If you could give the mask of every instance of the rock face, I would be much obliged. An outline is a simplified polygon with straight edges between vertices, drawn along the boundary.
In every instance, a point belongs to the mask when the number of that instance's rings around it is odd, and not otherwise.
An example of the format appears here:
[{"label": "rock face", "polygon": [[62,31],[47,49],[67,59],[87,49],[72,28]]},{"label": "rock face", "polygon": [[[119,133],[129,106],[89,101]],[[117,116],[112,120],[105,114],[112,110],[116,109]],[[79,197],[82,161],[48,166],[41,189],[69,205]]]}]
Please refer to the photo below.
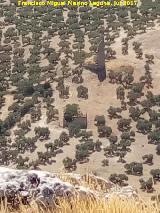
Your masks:
[{"label": "rock face", "polygon": [[[23,203],[27,204],[34,199],[38,204],[42,204],[46,206],[55,206],[56,198],[61,197],[66,197],[66,198],[77,195],[88,196],[100,197],[100,194],[96,191],[94,191],[89,188],[84,187],[79,184],[83,178],[79,175],[73,174],[67,174],[73,179],[73,184],[63,181],[58,177],[58,175],[43,171],[31,170],[17,170],[0,167],[0,199],[7,198],[8,202],[13,205],[17,205],[19,196],[21,198]],[[110,182],[92,175],[92,178],[95,180],[97,177],[98,183],[102,182],[106,187],[109,187],[110,192],[104,192],[103,197],[109,198],[113,193],[118,195],[123,196],[131,197],[136,195],[136,191],[131,187],[127,188],[123,187],[124,188],[118,188]],[[101,195],[102,197],[102,192]]]}]

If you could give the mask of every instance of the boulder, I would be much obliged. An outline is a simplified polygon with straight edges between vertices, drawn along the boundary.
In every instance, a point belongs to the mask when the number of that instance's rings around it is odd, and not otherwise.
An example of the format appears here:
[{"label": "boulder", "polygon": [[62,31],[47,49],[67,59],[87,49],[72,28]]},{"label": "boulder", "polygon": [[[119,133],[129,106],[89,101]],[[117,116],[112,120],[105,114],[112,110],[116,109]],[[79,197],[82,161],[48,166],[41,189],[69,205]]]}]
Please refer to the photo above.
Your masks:
[{"label": "boulder", "polygon": [[[47,172],[43,171],[31,170],[18,170],[0,167],[0,199],[4,199],[7,198],[8,203],[16,207],[19,203],[19,196],[22,200],[22,204],[27,204],[34,200],[37,204],[45,206],[54,207],[58,198],[68,198],[73,197],[77,195],[84,198],[90,196],[96,198],[100,197],[107,198],[114,194],[122,196],[131,197],[136,195],[136,191],[130,186],[119,188],[117,190],[117,187],[109,181],[94,175],[83,176],[76,174],[69,173],[64,175],[67,176],[68,174],[68,179],[71,183],[61,180],[64,178],[60,178],[60,175]],[[100,187],[103,187],[101,192],[95,189],[91,189],[89,183],[87,188],[85,183],[83,186],[83,182],[87,182],[88,177],[94,183],[98,183]]]}]

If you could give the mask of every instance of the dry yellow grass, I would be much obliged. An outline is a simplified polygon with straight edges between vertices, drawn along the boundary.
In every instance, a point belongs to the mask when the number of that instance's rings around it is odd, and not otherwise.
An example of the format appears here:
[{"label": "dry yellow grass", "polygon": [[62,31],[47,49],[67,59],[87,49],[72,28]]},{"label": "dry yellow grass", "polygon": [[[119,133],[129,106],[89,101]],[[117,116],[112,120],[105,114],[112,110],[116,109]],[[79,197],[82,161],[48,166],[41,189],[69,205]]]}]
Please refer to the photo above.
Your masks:
[{"label": "dry yellow grass", "polygon": [[[101,198],[97,198],[89,196],[87,197],[82,195],[80,196],[75,196],[74,198],[62,199],[56,200],[56,204],[55,205],[52,209],[50,208],[45,208],[43,204],[43,202],[40,208],[34,201],[29,205],[24,205],[21,203],[18,208],[19,209],[12,209],[8,206],[6,202],[1,202],[4,203],[0,205],[0,213],[160,213],[160,206],[158,202],[154,201],[144,201],[140,198],[122,198],[114,196],[107,199],[102,197]],[[63,174],[59,174],[59,177],[65,181],[72,183],[74,185],[79,185],[93,189],[103,193],[104,191],[103,185],[102,185],[98,182],[93,181],[93,179],[88,175],[76,182],[74,178],[69,175],[62,173]]]},{"label": "dry yellow grass", "polygon": [[69,202],[65,200],[59,200],[59,205],[58,205],[53,209],[44,210],[41,208],[37,208],[39,207],[35,204],[30,205],[32,206],[27,206],[21,205],[19,210],[15,210],[13,211],[9,210],[6,206],[2,205],[0,209],[0,213],[7,213],[11,212],[18,213],[158,213],[160,212],[160,208],[157,203],[149,202],[144,202],[140,200],[130,199],[122,199],[115,197],[107,201],[102,199],[100,200],[94,200],[90,198],[87,199],[77,198]]},{"label": "dry yellow grass", "polygon": [[89,196],[81,194],[73,197],[69,197],[66,199],[56,199],[55,205],[51,208],[45,207],[42,202],[42,205],[37,205],[35,201],[33,201],[28,205],[23,205],[21,201],[17,209],[14,208],[6,202],[0,202],[0,213],[160,213],[160,205],[158,201],[158,194],[157,197],[157,201],[150,201],[152,200],[145,201],[139,197],[133,198],[124,198],[113,195],[108,198],[104,198],[104,192],[106,192],[106,186],[104,181],[100,178],[94,178],[97,176],[92,176],[92,174],[87,174],[83,176],[79,179],[77,179],[69,173],[61,172],[63,173],[55,174],[62,180],[70,183],[73,185],[77,185],[89,188],[94,191],[97,190],[99,196]]}]

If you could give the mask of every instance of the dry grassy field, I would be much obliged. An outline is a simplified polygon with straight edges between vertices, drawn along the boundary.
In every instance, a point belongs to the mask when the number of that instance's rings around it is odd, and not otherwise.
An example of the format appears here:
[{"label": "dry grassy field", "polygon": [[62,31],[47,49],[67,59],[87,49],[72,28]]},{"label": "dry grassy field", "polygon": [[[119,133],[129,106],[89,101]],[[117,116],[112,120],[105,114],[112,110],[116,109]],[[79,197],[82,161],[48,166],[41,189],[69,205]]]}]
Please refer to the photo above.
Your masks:
[{"label": "dry grassy field", "polygon": [[[159,211],[159,206],[155,205],[151,203],[146,203],[142,201],[139,203],[135,204],[135,200],[120,200],[120,199],[116,197],[107,202],[107,203],[102,200],[102,201],[95,202],[95,201],[89,199],[87,200],[79,200],[78,198],[72,201],[72,208],[71,206],[68,202],[61,200],[61,205],[59,206],[57,210],[44,210],[40,209],[35,205],[34,204],[29,207],[21,206],[19,211],[16,210],[16,212],[21,213],[29,213],[27,212],[38,213],[40,212],[45,213],[43,212],[52,213],[54,212],[59,213],[71,213],[75,212],[80,213],[95,213],[99,212],[106,213],[113,213],[113,212],[117,213],[121,212],[122,213],[130,213],[128,212],[135,213],[141,213],[143,212],[148,213],[152,212],[154,213],[158,213]],[[2,206],[0,210],[1,213],[7,213],[11,211],[4,206]]]},{"label": "dry grassy field", "polygon": [[[13,168],[35,168],[53,172],[59,172],[64,171],[64,161],[68,156],[71,160],[76,159],[77,146],[89,141],[94,144],[100,139],[101,144],[99,152],[95,148],[84,157],[76,160],[76,165],[73,172],[82,174],[90,172],[108,179],[111,174],[127,174],[128,179],[127,183],[136,187],[139,193],[145,198],[160,193],[160,187],[159,178],[150,188],[154,188],[153,193],[147,193],[150,187],[141,190],[139,181],[140,177],[146,181],[151,177],[150,170],[159,169],[159,156],[156,152],[156,146],[160,141],[160,126],[156,127],[154,123],[146,135],[137,130],[137,121],[131,119],[131,130],[135,132],[134,141],[130,146],[120,145],[122,131],[117,128],[117,123],[120,118],[110,119],[108,111],[110,106],[121,108],[121,102],[117,97],[117,86],[124,86],[124,82],[118,83],[111,83],[110,73],[115,73],[123,67],[131,66],[134,70],[133,75],[134,79],[125,90],[125,101],[128,107],[120,113],[123,119],[131,118],[129,111],[130,106],[127,95],[134,83],[140,83],[141,76],[146,76],[145,66],[147,59],[146,54],[154,56],[154,60],[149,64],[150,68],[149,75],[152,79],[151,85],[147,88],[147,83],[143,85],[143,93],[133,107],[139,107],[143,109],[141,102],[146,99],[148,91],[155,95],[160,95],[160,44],[159,40],[160,36],[159,12],[153,16],[155,5],[151,6],[152,12],[148,12],[145,2],[141,1],[142,8],[138,9],[131,8],[121,9],[88,8],[88,13],[85,8],[79,9],[70,8],[66,9],[59,8],[54,10],[49,9],[47,12],[40,9],[37,13],[32,8],[27,11],[23,8],[16,7],[16,1],[5,1],[0,4],[0,33],[0,107],[0,139],[1,145],[0,164]],[[87,132],[91,131],[92,135],[85,140],[75,134],[71,138],[68,128],[63,127],[64,114],[67,104],[78,104],[80,112],[87,115]],[[98,80],[97,75],[84,68],[83,64],[89,62],[93,63],[93,59],[96,55],[96,45],[103,34],[105,41],[105,47],[107,51],[105,63],[108,77],[102,82]],[[105,126],[111,127],[112,135],[116,135],[118,139],[117,145],[120,151],[112,155],[104,156],[106,149],[111,144],[108,136],[99,137],[99,133],[95,124],[95,117],[102,115],[105,119]],[[125,203],[120,201],[113,207],[114,200],[101,212],[120,212],[120,208],[126,207],[125,212],[141,212],[142,207],[133,206],[132,202]],[[137,162],[143,165],[143,174],[138,175],[128,174],[124,165],[133,162]],[[159,110],[159,102],[140,115],[150,123],[151,119],[148,113],[155,110],[157,123],[160,119]],[[155,144],[148,144],[148,135],[156,129],[159,134]],[[145,164],[142,157],[147,154],[153,155],[153,165]],[[87,98],[78,96],[78,88],[81,84],[87,91]],[[123,46],[122,41],[127,38],[127,54],[122,53]],[[77,212],[86,212],[85,202],[82,207],[76,206]],[[124,163],[118,162],[119,156],[125,149]],[[133,42],[140,43],[137,53],[133,47]],[[68,137],[67,142],[59,136],[65,132]],[[82,78],[82,82],[74,82],[73,77]],[[104,159],[108,159],[108,166],[101,165]],[[151,211],[149,206],[146,212],[159,212],[155,209]],[[66,205],[66,210],[57,212],[71,212]],[[93,204],[92,208],[101,208],[102,203],[97,207]],[[45,144],[51,144],[53,151]],[[30,125],[25,124],[26,120],[30,121]],[[29,100],[33,101],[29,107]],[[8,52],[5,47],[11,48]],[[20,109],[26,104],[26,108]],[[106,208],[114,208],[111,211]],[[142,50],[143,55],[139,56]],[[149,6],[152,1],[148,1]],[[44,131],[49,130],[49,134]],[[124,139],[124,143],[129,139]],[[75,73],[79,70],[80,74]],[[111,55],[113,50],[115,54]],[[154,1],[159,6],[158,2]]]}]

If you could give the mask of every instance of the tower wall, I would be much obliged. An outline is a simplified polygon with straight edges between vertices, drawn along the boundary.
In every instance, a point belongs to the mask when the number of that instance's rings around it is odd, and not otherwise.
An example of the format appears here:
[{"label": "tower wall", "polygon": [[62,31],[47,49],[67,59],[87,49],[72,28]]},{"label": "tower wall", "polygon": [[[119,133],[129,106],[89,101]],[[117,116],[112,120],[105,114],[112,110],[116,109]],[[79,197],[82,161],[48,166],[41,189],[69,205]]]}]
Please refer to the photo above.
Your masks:
[{"label": "tower wall", "polygon": [[106,79],[106,74],[105,59],[105,50],[104,35],[100,43],[99,44],[97,51],[97,70],[98,78],[101,82],[102,81]]}]

